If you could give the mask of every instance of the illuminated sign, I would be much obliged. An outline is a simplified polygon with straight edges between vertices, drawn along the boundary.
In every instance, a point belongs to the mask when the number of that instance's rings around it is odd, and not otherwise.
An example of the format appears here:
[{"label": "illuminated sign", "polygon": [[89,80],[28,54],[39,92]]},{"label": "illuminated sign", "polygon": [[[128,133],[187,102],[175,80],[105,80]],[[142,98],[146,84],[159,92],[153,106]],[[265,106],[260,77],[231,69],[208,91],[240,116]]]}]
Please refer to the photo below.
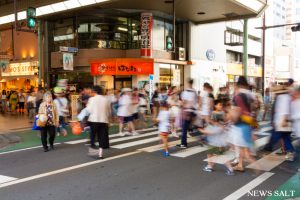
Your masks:
[{"label": "illuminated sign", "polygon": [[153,69],[154,63],[153,59],[125,58],[119,58],[117,59],[104,59],[91,61],[91,75],[95,76],[100,75],[139,75],[143,74],[145,75],[152,74],[154,73]]},{"label": "illuminated sign", "polygon": [[152,32],[153,20],[152,13],[142,13],[141,16],[141,56],[144,57],[151,57],[152,55]]},{"label": "illuminated sign", "polygon": [[36,60],[35,62],[31,62],[17,63],[12,63],[7,66],[4,71],[2,68],[2,75],[3,77],[16,76],[29,76],[33,75],[38,72],[38,63]]}]

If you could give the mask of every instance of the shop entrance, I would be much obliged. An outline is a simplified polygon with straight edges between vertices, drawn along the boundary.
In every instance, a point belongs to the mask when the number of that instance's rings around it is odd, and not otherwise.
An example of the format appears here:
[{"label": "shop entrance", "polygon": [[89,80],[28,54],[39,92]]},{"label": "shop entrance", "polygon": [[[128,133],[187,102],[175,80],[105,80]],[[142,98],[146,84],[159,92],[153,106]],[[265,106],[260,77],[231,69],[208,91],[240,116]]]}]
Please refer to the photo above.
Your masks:
[{"label": "shop entrance", "polygon": [[132,77],[130,76],[115,76],[114,79],[114,89],[119,90],[121,90],[123,88],[132,88]]}]

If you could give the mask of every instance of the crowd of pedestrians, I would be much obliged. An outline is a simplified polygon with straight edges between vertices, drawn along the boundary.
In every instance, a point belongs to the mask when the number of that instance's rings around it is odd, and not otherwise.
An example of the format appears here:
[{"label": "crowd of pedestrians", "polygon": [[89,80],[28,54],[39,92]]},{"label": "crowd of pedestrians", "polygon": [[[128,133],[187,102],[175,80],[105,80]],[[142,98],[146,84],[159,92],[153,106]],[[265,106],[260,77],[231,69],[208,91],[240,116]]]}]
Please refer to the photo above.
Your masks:
[{"label": "crowd of pedestrians", "polygon": [[[246,161],[254,164],[256,169],[261,169],[255,159],[256,153],[254,143],[256,139],[254,132],[259,128],[258,121],[263,121],[270,118],[273,129],[269,143],[265,146],[264,151],[272,152],[275,145],[279,143],[282,151],[280,153],[285,155],[288,161],[294,161],[296,153],[292,140],[293,135],[300,137],[300,87],[295,85],[291,79],[286,84],[266,89],[264,97],[248,83],[246,78],[239,77],[232,95],[227,87],[221,87],[216,95],[212,86],[208,83],[204,83],[201,91],[193,90],[193,80],[189,79],[184,89],[176,86],[164,87],[156,84],[152,97],[149,96],[149,92],[143,89],[131,88],[124,88],[119,91],[113,90],[106,90],[99,86],[84,89],[80,91],[80,98],[78,104],[78,118],[83,131],[90,132],[90,146],[89,153],[103,160],[103,150],[109,148],[109,128],[111,124],[119,124],[119,137],[138,135],[137,128],[145,128],[150,123],[158,128],[164,151],[163,156],[170,156],[168,144],[169,137],[181,138],[176,148],[186,149],[189,145],[188,140],[192,133],[201,135],[201,142],[208,146],[208,164],[202,168],[207,172],[214,172],[213,156],[229,150],[234,152],[235,158],[226,164],[226,175],[234,175],[236,171],[243,172]],[[27,95],[12,92],[9,97],[6,91],[2,91],[1,100],[2,107],[6,104],[5,111],[17,109],[20,113],[26,108],[32,122],[37,114],[37,121],[41,127],[41,139],[45,152],[54,148],[53,144],[56,136],[67,135],[66,127],[70,113],[70,101],[67,90],[62,87],[56,87],[52,93],[41,90],[32,91]],[[50,148],[48,146],[48,137]]]}]

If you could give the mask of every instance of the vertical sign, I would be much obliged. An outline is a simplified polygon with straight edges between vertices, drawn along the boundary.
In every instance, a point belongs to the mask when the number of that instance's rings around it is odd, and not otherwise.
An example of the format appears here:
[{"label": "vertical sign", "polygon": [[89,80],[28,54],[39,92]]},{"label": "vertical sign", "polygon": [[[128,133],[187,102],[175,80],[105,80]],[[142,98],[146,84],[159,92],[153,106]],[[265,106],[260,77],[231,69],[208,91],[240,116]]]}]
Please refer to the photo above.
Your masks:
[{"label": "vertical sign", "polygon": [[153,75],[149,75],[149,98],[151,101],[154,91],[154,76]]},{"label": "vertical sign", "polygon": [[72,121],[76,121],[78,120],[77,118],[78,113],[79,115],[78,110],[78,106],[79,100],[78,102],[80,95],[71,95],[71,109]]},{"label": "vertical sign", "polygon": [[152,57],[152,32],[153,20],[152,13],[141,13],[141,57]]},{"label": "vertical sign", "polygon": [[73,71],[73,54],[71,53],[63,53],[63,68],[64,70],[68,70]]},{"label": "vertical sign", "polygon": [[172,85],[176,86],[180,86],[180,77],[181,79],[180,73],[180,69],[173,69],[173,74]]}]

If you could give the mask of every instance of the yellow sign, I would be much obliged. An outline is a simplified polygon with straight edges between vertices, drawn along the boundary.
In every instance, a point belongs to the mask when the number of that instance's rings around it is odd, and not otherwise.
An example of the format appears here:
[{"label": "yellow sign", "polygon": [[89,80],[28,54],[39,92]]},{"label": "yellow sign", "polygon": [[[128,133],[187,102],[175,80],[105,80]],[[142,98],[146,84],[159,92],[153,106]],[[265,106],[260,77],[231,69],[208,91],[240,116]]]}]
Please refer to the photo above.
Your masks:
[{"label": "yellow sign", "polygon": [[12,63],[7,66],[8,67],[2,68],[2,75],[3,77],[16,76],[29,76],[34,75],[37,71],[37,61],[33,62],[29,62],[19,63]]},{"label": "yellow sign", "polygon": [[[229,75],[242,76],[243,74],[243,65],[241,64],[233,64],[231,63],[227,65],[227,74]],[[253,77],[262,77],[262,67],[258,66],[248,66],[247,73],[248,76]]]},{"label": "yellow sign", "polygon": [[80,97],[80,95],[71,95],[71,109],[72,121],[78,121],[77,116],[79,114],[78,111],[78,107],[79,101],[78,101]]}]

